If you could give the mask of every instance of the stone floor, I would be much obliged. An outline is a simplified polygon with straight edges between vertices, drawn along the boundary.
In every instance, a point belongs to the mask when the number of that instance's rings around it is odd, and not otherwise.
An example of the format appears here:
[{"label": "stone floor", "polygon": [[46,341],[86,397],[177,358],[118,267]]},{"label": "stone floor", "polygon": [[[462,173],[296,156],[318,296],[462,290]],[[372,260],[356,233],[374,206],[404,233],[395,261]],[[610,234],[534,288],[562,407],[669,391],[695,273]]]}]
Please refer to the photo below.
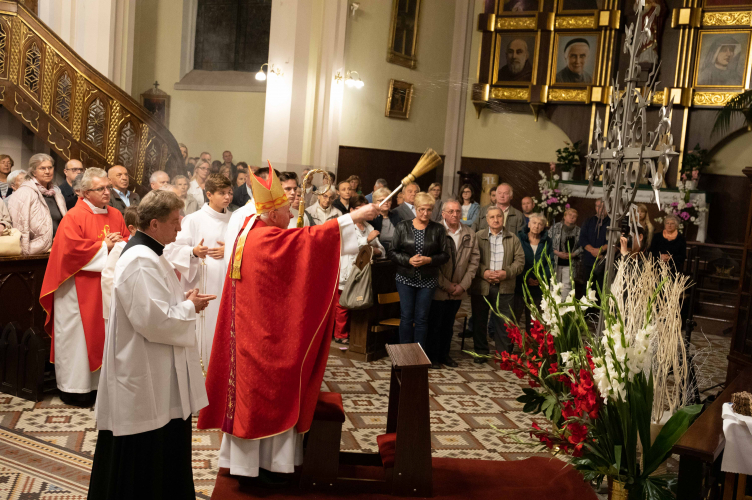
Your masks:
[{"label": "stone floor", "polygon": [[[53,394],[36,403],[0,394],[0,499],[85,499],[96,436],[93,410],[66,406]],[[453,345],[453,356],[461,365],[456,369],[429,370],[432,446],[434,456],[491,460],[517,460],[541,453],[497,431],[525,427],[537,420],[522,412],[520,404],[515,401],[524,385],[512,373],[499,371],[492,364],[474,365],[469,355],[461,353],[457,339]],[[321,389],[342,393],[347,419],[343,427],[341,450],[376,452],[376,438],[385,428],[390,369],[388,359],[367,363],[331,356]],[[696,333],[693,337],[700,389],[720,383],[725,377],[726,358],[729,348],[729,338]],[[198,498],[210,498],[217,471],[217,459],[220,442],[220,432],[195,430],[194,420],[193,451],[193,469]],[[472,340],[468,339],[465,348],[472,351]]]}]

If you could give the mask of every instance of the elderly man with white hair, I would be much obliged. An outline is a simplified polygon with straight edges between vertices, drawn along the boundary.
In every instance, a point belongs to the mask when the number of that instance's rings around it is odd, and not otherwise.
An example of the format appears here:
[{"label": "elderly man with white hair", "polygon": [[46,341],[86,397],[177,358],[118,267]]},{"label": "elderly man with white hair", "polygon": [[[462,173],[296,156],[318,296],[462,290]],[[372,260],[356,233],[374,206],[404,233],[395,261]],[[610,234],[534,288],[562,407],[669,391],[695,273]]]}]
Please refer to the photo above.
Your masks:
[{"label": "elderly man with white hair", "polygon": [[[7,175],[7,182],[10,188],[13,192],[17,191],[23,182],[27,180],[27,172],[24,170],[16,170]],[[12,195],[12,193],[5,198],[6,205],[8,203]]]},{"label": "elderly man with white hair", "polygon": [[169,184],[170,180],[169,175],[163,171],[159,170],[152,173],[150,177],[150,186],[152,190],[157,190],[163,186]]},{"label": "elderly man with white hair", "polygon": [[89,406],[94,403],[102,359],[105,335],[102,307],[101,273],[106,264],[109,251],[129,233],[123,218],[119,211],[109,205],[111,184],[106,172],[99,168],[88,168],[81,177],[81,198],[62,220],[52,247],[41,291],[40,302],[47,314],[45,328],[52,339],[51,360],[55,365],[57,385],[61,392],[61,399],[67,404],[79,406]]}]

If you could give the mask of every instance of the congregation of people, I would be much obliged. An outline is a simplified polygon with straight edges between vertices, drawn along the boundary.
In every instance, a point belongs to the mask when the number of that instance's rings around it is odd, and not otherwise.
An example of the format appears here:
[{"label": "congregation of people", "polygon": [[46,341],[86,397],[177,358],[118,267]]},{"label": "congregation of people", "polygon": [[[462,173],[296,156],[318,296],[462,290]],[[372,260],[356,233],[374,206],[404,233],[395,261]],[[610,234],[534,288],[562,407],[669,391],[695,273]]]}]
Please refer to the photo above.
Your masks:
[{"label": "congregation of people", "polygon": [[[334,173],[328,172],[329,180],[316,187],[310,177],[304,186],[296,172],[276,172],[294,215],[287,227],[297,227],[299,203],[304,202],[303,226],[316,226],[338,218],[368,203],[378,205],[378,217],[358,224],[354,236],[357,247],[372,246],[374,259],[389,259],[397,265],[396,286],[400,300],[399,342],[421,344],[435,368],[458,366],[449,354],[456,316],[464,300],[471,306],[470,328],[476,354],[489,354],[489,337],[500,351],[512,351],[504,320],[490,308],[529,327],[532,319],[523,299],[523,283],[531,299],[539,304],[542,294],[539,283],[529,271],[543,259],[543,271],[555,273],[564,301],[572,292],[581,295],[589,278],[599,282],[603,276],[609,218],[602,200],[595,200],[596,213],[577,226],[578,210],[568,207],[560,220],[549,227],[547,219],[536,211],[532,197],[522,198],[519,210],[513,206],[514,187],[506,182],[490,188],[490,203],[481,207],[476,189],[468,183],[460,187],[456,195],[442,202],[442,184],[434,183],[423,193],[416,182],[406,186],[393,199],[386,179],[378,179],[367,195],[357,175],[337,181]],[[103,215],[117,221],[110,224],[102,246],[99,230],[88,234],[77,224],[78,237],[103,247],[96,259],[90,256],[76,269],[107,277],[126,241],[138,225],[137,208],[142,198],[133,190],[128,170],[119,164],[106,171],[95,168],[85,169],[78,160],[69,160],[63,169],[64,181],[54,185],[54,159],[41,153],[31,158],[27,170],[13,170],[13,159],[0,154],[0,225],[6,233],[13,227],[20,232],[22,255],[49,253],[66,216],[85,210],[87,216]],[[176,270],[185,292],[201,287],[201,292],[221,297],[227,267],[231,263],[233,245],[245,219],[256,212],[251,185],[252,178],[268,179],[270,167],[255,167],[243,162],[234,163],[231,151],[223,151],[223,161],[213,161],[209,152],[190,158],[186,145],[180,144],[189,177],[180,174],[171,179],[165,171],[154,171],[148,180],[152,191],[171,191],[183,202],[181,228],[175,242],[165,247],[164,255]],[[623,240],[618,250],[623,257],[638,252],[650,253],[682,270],[686,246],[675,217],[665,217],[663,231],[656,234],[645,205],[638,205],[640,238],[630,249]],[[75,359],[80,370],[76,383],[61,381],[67,363],[56,363],[60,388],[67,403],[92,404],[89,395],[98,382],[85,376],[89,369],[78,362],[86,352],[85,329],[95,327],[83,321],[76,341],[59,341],[54,357]],[[219,304],[218,300],[208,304],[199,342],[201,355],[208,363]],[[351,311],[336,303],[333,341],[345,345],[349,343]],[[355,255],[342,255],[340,262],[338,294],[342,294],[353,267]],[[78,312],[65,312],[67,301],[57,301],[61,311],[53,321],[60,332],[67,332],[63,316],[70,321]],[[107,319],[109,303],[105,286],[105,310],[97,316]],[[62,297],[67,291],[57,288],[53,295]],[[74,249],[61,247],[60,251],[67,255]]]}]

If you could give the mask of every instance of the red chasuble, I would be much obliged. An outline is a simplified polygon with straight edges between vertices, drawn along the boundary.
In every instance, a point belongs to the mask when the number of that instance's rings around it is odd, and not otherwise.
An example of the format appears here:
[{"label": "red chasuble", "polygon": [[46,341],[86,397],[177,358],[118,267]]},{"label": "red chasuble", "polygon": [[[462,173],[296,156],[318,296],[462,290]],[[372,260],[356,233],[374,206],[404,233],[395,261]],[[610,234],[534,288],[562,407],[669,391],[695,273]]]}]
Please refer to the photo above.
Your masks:
[{"label": "red chasuble", "polygon": [[104,339],[104,322],[102,311],[101,272],[80,271],[90,262],[101,248],[105,236],[111,232],[119,232],[125,240],[130,236],[121,212],[107,205],[107,214],[94,214],[87,203],[80,198],[76,205],[68,211],[59,224],[52,247],[41,290],[40,302],[47,314],[45,325],[45,329],[52,338],[51,356],[50,361],[54,363],[54,293],[66,279],[74,277],[80,312],[86,340],[89,364],[91,371],[97,371],[102,365]]},{"label": "red chasuble", "polygon": [[246,238],[239,280],[233,280],[228,272],[225,282],[206,381],[209,406],[201,410],[198,423],[200,429],[220,428],[225,432],[244,439],[258,439],[274,436],[295,427],[300,433],[309,431],[326,366],[333,327],[340,254],[340,234],[337,221],[333,220],[319,226],[282,230],[257,220]]}]

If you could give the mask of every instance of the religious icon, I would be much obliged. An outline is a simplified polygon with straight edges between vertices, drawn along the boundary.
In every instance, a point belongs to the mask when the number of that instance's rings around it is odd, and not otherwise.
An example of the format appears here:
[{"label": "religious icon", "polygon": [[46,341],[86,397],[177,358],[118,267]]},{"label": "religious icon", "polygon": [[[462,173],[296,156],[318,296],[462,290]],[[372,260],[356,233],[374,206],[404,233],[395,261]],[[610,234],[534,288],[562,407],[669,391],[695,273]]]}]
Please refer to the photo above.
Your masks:
[{"label": "religious icon", "polygon": [[387,60],[389,62],[413,69],[417,66],[416,52],[418,29],[418,20],[420,8],[420,0],[394,0],[393,5]]},{"label": "religious icon", "polygon": [[698,51],[699,57],[695,67],[695,87],[744,87],[750,43],[751,30],[743,31],[706,31],[700,32]]},{"label": "religious icon", "polygon": [[502,12],[534,12],[539,10],[539,4],[538,0],[505,0],[502,7]]},{"label": "religious icon", "polygon": [[387,101],[385,116],[389,117],[407,119],[409,115],[413,91],[413,84],[406,82],[392,79],[390,83]]},{"label": "religious icon", "polygon": [[637,56],[637,62],[642,63],[646,63],[650,66],[658,63],[660,44],[663,30],[663,26],[668,12],[668,10],[665,0],[645,0],[645,6],[647,10],[643,17],[643,25],[647,25],[651,15],[655,14],[650,30],[650,36],[643,41],[638,49]]},{"label": "religious icon", "polygon": [[560,3],[559,12],[570,11],[588,11],[597,10],[601,9],[603,4],[603,0],[564,0]]},{"label": "religious icon", "polygon": [[572,84],[589,85],[593,84],[593,75],[596,74],[598,54],[599,35],[591,33],[574,33],[565,35],[557,34],[556,39],[554,78],[554,84]]},{"label": "religious icon", "polygon": [[499,69],[494,84],[503,83],[533,83],[533,73],[536,66],[536,35],[520,33],[506,33],[502,35],[498,35],[496,61],[496,65]]}]

